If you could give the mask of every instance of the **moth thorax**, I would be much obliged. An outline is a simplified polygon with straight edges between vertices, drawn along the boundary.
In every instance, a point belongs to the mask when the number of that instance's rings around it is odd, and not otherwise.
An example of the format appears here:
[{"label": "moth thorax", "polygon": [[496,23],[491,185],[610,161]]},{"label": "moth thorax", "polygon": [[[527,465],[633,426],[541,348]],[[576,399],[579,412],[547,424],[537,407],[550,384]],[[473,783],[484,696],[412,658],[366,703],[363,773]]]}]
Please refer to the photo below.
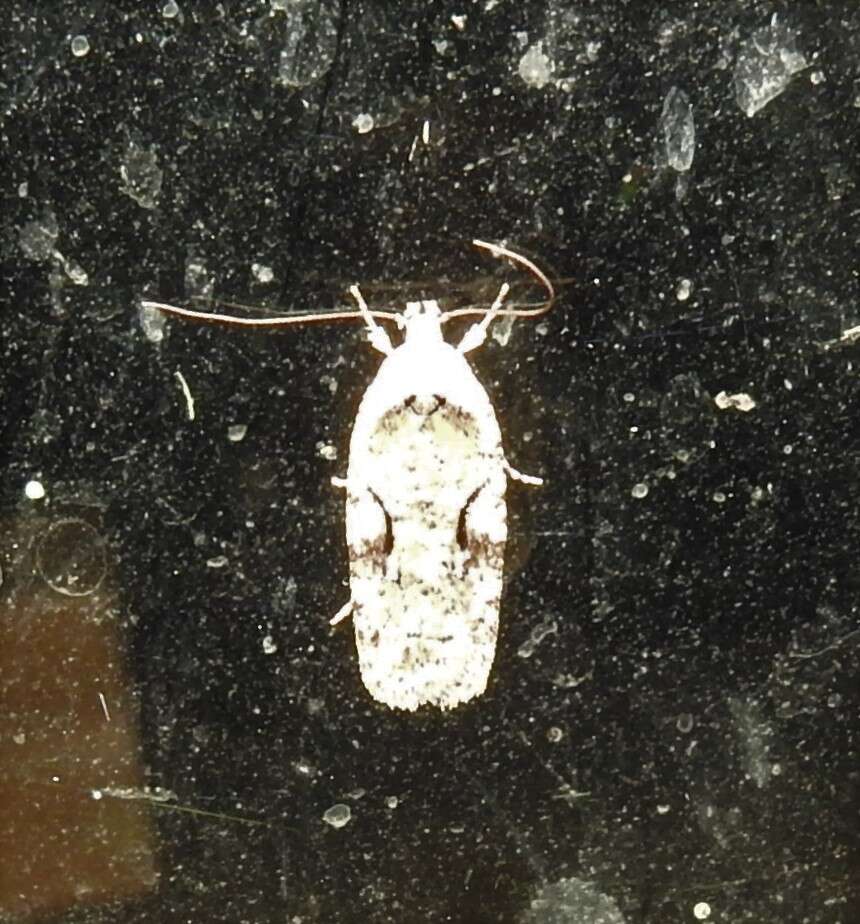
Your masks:
[{"label": "moth thorax", "polygon": [[408,302],[402,315],[402,322],[405,327],[405,341],[443,341],[440,322],[441,313],[438,304],[434,299],[429,301]]}]

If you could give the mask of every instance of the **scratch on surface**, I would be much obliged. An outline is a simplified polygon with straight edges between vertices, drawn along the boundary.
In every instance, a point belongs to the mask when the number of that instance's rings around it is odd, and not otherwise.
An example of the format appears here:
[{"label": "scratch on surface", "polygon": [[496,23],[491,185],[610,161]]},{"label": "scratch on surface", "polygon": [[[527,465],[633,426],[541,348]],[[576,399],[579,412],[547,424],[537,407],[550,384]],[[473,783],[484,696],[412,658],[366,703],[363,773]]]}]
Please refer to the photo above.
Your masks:
[{"label": "scratch on surface", "polygon": [[175,375],[179,382],[185,398],[188,418],[192,422],[195,418],[195,405],[194,400],[187,382],[184,376],[180,370],[176,370]]}]

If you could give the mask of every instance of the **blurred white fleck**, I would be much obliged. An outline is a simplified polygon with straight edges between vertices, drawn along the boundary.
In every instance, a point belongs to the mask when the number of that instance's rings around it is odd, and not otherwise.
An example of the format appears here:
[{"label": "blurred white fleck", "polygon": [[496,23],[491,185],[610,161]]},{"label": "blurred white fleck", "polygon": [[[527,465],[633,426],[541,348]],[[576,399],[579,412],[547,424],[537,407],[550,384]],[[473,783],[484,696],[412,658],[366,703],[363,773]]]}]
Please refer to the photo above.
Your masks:
[{"label": "blurred white fleck", "polygon": [[724,492],[720,491],[716,491],[713,495],[712,498],[715,503],[721,504],[725,502],[727,498]]},{"label": "blurred white fleck", "polygon": [[752,410],[757,406],[755,401],[748,393],[738,393],[730,395],[723,390],[715,396],[714,400],[717,407],[721,410],[733,408],[742,412],[746,413]]},{"label": "blurred white fleck", "polygon": [[818,85],[824,82],[826,78],[824,72],[820,70],[816,70],[810,73],[810,80],[813,85]]},{"label": "blurred white fleck", "polygon": [[705,920],[710,916],[711,910],[710,905],[706,902],[697,902],[693,909],[694,917],[698,920]]},{"label": "blurred white fleck", "polygon": [[663,141],[663,154],[669,166],[679,172],[688,171],[692,165],[695,149],[695,129],[692,106],[685,92],[673,86],[666,95],[659,123],[659,128]]},{"label": "blurred white fleck", "polygon": [[793,451],[793,445],[791,444],[785,444],[783,447],[783,453],[786,455],[791,455]]},{"label": "blurred white fleck", "polygon": [[388,796],[385,800],[386,808],[393,810],[398,806],[399,802],[398,798],[395,796]]},{"label": "blurred white fleck", "polygon": [[316,444],[317,451],[322,458],[328,461],[333,461],[337,459],[337,448],[331,444],[324,443],[321,441]]},{"label": "blurred white fleck", "polygon": [[27,198],[29,190],[29,186],[27,181],[22,181],[19,185],[17,189],[18,195],[21,198]]},{"label": "blurred white fleck", "polygon": [[632,403],[636,400],[634,394],[629,392],[625,392],[623,396],[623,400],[627,403]]},{"label": "blurred white fleck", "polygon": [[107,702],[105,697],[103,693],[99,690],[98,695],[100,702],[106,721],[110,722],[111,718]]},{"label": "blurred white fleck", "polygon": [[190,294],[202,298],[210,298],[214,290],[214,275],[209,269],[202,257],[195,256],[192,252],[187,259],[184,277],[185,289]]},{"label": "blurred white fleck", "polygon": [[76,285],[87,285],[89,281],[88,273],[75,261],[62,258],[61,262],[64,270],[69,279]]},{"label": "blurred white fleck", "polygon": [[778,20],[775,13],[769,26],[756,30],[740,49],[735,67],[734,78],[736,100],[740,108],[750,117],[785,90],[793,75],[807,66],[806,58],[795,48],[796,34]]},{"label": "blurred white fleck", "polygon": [[323,815],[323,821],[334,828],[342,828],[351,820],[351,810],[348,805],[341,803],[336,803],[326,810]]},{"label": "blurred white fleck", "polygon": [[635,483],[631,490],[631,495],[637,499],[642,499],[646,497],[649,491],[648,486],[644,483]]},{"label": "blurred white fleck", "polygon": [[37,480],[30,480],[25,484],[24,491],[26,497],[30,500],[39,500],[45,498],[45,490],[43,484]]},{"label": "blurred white fleck", "polygon": [[551,743],[557,743],[563,739],[563,732],[561,728],[554,726],[548,729],[546,734],[547,740]]},{"label": "blurred white fleck", "polygon": [[770,743],[773,733],[771,725],[764,719],[760,706],[754,701],[746,701],[732,697],[728,703],[730,712],[734,722],[735,732],[742,750],[742,760],[746,775],[761,789],[771,778],[771,763],[769,759]]},{"label": "blurred white fleck", "polygon": [[517,652],[518,656],[524,659],[530,658],[540,643],[548,636],[552,634],[556,634],[558,630],[558,626],[556,621],[552,619],[547,619],[542,623],[531,631],[529,638],[520,646]]},{"label": "blurred white fleck", "polygon": [[140,326],[147,340],[153,343],[158,343],[163,340],[166,323],[166,318],[164,314],[157,309],[150,306],[140,305],[138,312],[138,318]]},{"label": "blurred white fleck", "polygon": [[120,168],[120,175],[123,182],[121,191],[136,201],[143,209],[155,209],[162,188],[163,172],[159,166],[155,146],[145,147],[132,140],[128,140]]},{"label": "blurred white fleck", "polygon": [[453,14],[451,17],[451,22],[457,30],[461,32],[465,30],[467,22],[467,16],[464,14]]},{"label": "blurred white fleck", "polygon": [[307,86],[322,77],[329,69],[334,59],[338,39],[337,12],[333,0],[291,0],[277,4],[272,3],[272,9],[284,14],[286,21],[284,31],[286,42],[280,53],[279,70],[278,76],[281,83],[293,87]]},{"label": "blurred white fleck", "polygon": [[219,569],[225,567],[228,563],[228,559],[226,555],[220,555],[207,559],[206,566],[213,569]]},{"label": "blurred white fleck", "polygon": [[363,134],[368,133],[373,130],[375,124],[373,116],[367,113],[361,113],[352,120],[352,125],[359,134]]},{"label": "blurred white fleck", "polygon": [[271,655],[277,652],[277,645],[271,635],[266,635],[262,641],[262,646],[264,654]]},{"label": "blurred white fleck", "polygon": [[679,301],[686,301],[690,296],[692,289],[692,281],[686,278],[682,278],[679,282],[676,291],[676,299]]},{"label": "blurred white fleck", "polygon": [[37,261],[45,261],[51,259],[55,254],[55,244],[60,231],[57,220],[52,210],[45,210],[40,218],[26,222],[20,229],[18,235],[19,246],[28,258]]},{"label": "blurred white fleck", "polygon": [[424,120],[422,127],[422,141],[425,145],[429,145],[430,139],[430,120]]},{"label": "blurred white fleck", "polygon": [[580,924],[625,924],[625,920],[614,899],[600,892],[593,883],[579,878],[571,877],[547,884],[541,887],[526,910],[517,918],[518,924]]},{"label": "blurred white fleck", "polygon": [[676,722],[676,727],[678,731],[684,734],[688,733],[692,730],[694,722],[693,716],[689,713],[682,713],[678,715]]},{"label": "blurred white fleck", "polygon": [[179,13],[179,7],[175,0],[167,0],[162,7],[162,16],[167,19],[175,18]]},{"label": "blurred white fleck", "polygon": [[247,426],[244,424],[234,424],[227,427],[227,439],[232,442],[241,442],[247,434]]},{"label": "blurred white fleck", "polygon": [[189,421],[195,420],[195,403],[188,384],[181,370],[175,370],[175,376],[179,382],[186,401],[186,410]]},{"label": "blurred white fleck", "polygon": [[494,325],[492,329],[492,338],[501,346],[507,346],[510,338],[515,319],[513,315],[504,315]]},{"label": "blurred white fleck", "polygon": [[539,41],[527,49],[520,59],[518,67],[519,76],[528,85],[540,89],[550,81],[553,69],[552,61],[544,52],[542,42]]},{"label": "blurred white fleck", "polygon": [[90,45],[86,35],[77,35],[72,38],[70,45],[72,54],[76,57],[83,57],[87,55],[90,50]]},{"label": "blurred white fleck", "polygon": [[254,262],[251,266],[252,273],[257,282],[265,284],[272,282],[274,278],[274,273],[270,266]]}]

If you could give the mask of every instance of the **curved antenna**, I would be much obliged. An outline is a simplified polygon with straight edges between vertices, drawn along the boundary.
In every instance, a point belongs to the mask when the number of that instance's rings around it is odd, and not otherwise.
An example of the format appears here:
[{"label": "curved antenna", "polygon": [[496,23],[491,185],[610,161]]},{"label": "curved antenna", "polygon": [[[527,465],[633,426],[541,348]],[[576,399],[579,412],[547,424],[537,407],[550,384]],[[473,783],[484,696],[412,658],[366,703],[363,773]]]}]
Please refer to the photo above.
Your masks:
[{"label": "curved antenna", "polygon": [[[334,320],[366,320],[364,313],[356,310],[313,313],[267,318],[245,318],[238,316],[192,310],[154,301],[142,300],[140,304],[145,308],[158,310],[164,313],[206,323],[229,325],[256,328],[277,328],[306,323],[322,322]],[[367,311],[374,318],[396,322],[398,314],[393,312],[377,311]]]},{"label": "curved antenna", "polygon": [[[493,307],[493,317],[507,316],[512,317],[533,317],[541,315],[549,311],[557,297],[553,284],[542,270],[533,262],[526,257],[500,245],[476,239],[472,239],[473,246],[489,251],[493,256],[506,258],[526,269],[539,281],[547,291],[548,297],[544,303],[533,307],[525,308],[502,308],[497,306],[498,300]],[[461,308],[444,313],[440,320],[444,322],[452,318],[474,315],[487,315],[487,309]]]}]

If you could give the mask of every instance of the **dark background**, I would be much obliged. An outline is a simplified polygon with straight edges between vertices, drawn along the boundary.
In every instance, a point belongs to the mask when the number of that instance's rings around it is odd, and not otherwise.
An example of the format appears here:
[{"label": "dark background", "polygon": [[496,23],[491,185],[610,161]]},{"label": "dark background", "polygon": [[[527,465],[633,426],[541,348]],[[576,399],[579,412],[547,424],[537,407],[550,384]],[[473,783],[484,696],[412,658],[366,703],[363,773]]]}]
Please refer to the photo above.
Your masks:
[{"label": "dark background", "polygon": [[[4,4],[0,101],[3,188],[0,449],[2,472],[0,708],[0,921],[686,923],[710,906],[709,922],[860,922],[858,514],[857,346],[839,336],[860,321],[857,260],[860,13],[857,3],[769,2],[228,2]],[[491,338],[471,359],[495,404],[512,464],[547,479],[542,490],[511,485],[507,576],[497,657],[486,695],[452,712],[397,713],[371,700],[360,682],[351,627],[326,624],[348,595],[342,500],[328,479],[344,472],[353,413],[379,362],[358,325],[315,324],[269,335],[171,322],[157,335],[138,311],[141,296],[179,302],[204,294],[284,312],[342,306],[354,280],[378,308],[421,297],[490,302],[501,280],[523,277],[470,247],[471,237],[502,241],[532,256],[559,281],[560,301],[542,322],[516,322],[506,346]],[[737,104],[737,63],[791,46],[808,64],[751,117]],[[687,94],[695,122],[695,156],[688,172],[667,167],[661,110],[672,86]],[[522,79],[519,62],[537,43],[555,69],[541,88]],[[327,825],[322,814],[339,802],[352,810],[346,827]],[[719,408],[718,393],[750,395],[754,409]],[[190,421],[177,372],[196,399]],[[24,496],[29,480],[44,485],[44,499]],[[366,134],[352,124],[361,113],[375,120]],[[88,54],[71,52],[76,35],[87,36]]]}]

